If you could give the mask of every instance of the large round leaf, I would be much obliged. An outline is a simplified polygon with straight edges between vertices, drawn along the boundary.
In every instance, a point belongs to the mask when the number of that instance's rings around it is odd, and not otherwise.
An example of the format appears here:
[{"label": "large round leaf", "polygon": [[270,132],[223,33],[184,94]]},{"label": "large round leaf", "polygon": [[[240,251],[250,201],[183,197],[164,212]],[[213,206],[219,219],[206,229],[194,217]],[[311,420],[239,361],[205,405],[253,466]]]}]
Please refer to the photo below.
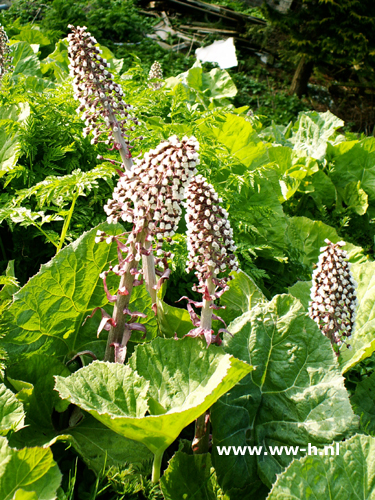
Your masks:
[{"label": "large round leaf", "polygon": [[[293,458],[284,451],[281,455],[273,455],[268,451],[270,446],[298,446],[306,450],[308,442],[321,447],[347,435],[358,422],[352,411],[337,361],[328,339],[322,335],[315,323],[307,316],[301,303],[290,295],[276,296],[269,304],[261,304],[232,323],[230,329],[233,336],[225,341],[225,351],[254,366],[255,370],[217,402],[212,411],[214,463],[221,486],[226,490],[233,487],[242,488],[243,498],[251,498],[261,486],[259,478],[269,487],[274,481],[276,476]],[[238,455],[219,455],[216,446],[262,446],[267,453]]]},{"label": "large round leaf", "polygon": [[[213,346],[208,349],[204,349],[201,342],[190,338],[179,340],[158,338],[148,344],[138,346],[130,361],[130,366],[96,361],[66,378],[56,376],[56,387],[62,398],[66,399],[87,411],[111,429],[123,436],[143,443],[155,454],[165,450],[178,436],[181,430],[202,414],[251,370],[250,366],[232,356],[223,353],[221,349]],[[151,415],[144,416],[147,409]]]}]

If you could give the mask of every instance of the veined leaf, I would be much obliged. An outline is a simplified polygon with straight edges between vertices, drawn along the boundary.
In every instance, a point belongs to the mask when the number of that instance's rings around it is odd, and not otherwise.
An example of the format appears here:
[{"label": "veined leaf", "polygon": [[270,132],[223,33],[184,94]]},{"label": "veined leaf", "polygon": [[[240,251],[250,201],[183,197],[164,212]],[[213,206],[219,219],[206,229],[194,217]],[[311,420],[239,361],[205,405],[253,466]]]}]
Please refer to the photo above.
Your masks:
[{"label": "veined leaf", "polygon": [[360,416],[360,423],[361,427],[365,433],[375,436],[375,393],[374,389],[375,379],[375,374],[374,372],[369,376],[364,378],[357,384],[355,392],[351,399],[351,402],[355,413]]},{"label": "veined leaf", "polygon": [[82,235],[78,240],[64,248],[47,264],[42,266],[40,272],[30,280],[14,297],[14,302],[1,319],[3,331],[6,335],[2,343],[9,356],[9,367],[18,362],[31,357],[34,353],[51,355],[62,361],[68,360],[82,350],[91,350],[100,358],[103,354],[105,347],[105,338],[97,339],[96,332],[100,321],[99,314],[82,324],[95,307],[102,307],[108,303],[99,274],[108,267],[109,262],[116,257],[116,245],[95,244],[95,236],[98,228],[112,234],[118,234],[123,231],[122,226],[103,224]]},{"label": "veined leaf", "polygon": [[23,406],[17,399],[14,393],[8,389],[6,387],[4,384],[0,384],[0,435],[6,435],[10,431],[16,431],[22,428],[24,424],[24,413]]},{"label": "veined leaf", "polygon": [[163,336],[169,338],[173,338],[176,333],[179,338],[181,338],[194,328],[187,310],[186,309],[174,307],[167,304],[163,301],[159,299],[157,306],[157,316],[160,329]]},{"label": "veined leaf", "polygon": [[27,500],[36,498],[39,500],[55,500],[57,491],[61,482],[61,474],[56,463],[54,462],[52,453],[50,449],[36,448],[25,448],[21,450],[15,450],[9,447],[6,438],[0,436],[0,498],[3,500],[20,500],[26,498]]},{"label": "veined leaf", "polygon": [[12,74],[12,78],[19,76],[17,75],[30,76],[35,76],[42,77],[39,60],[35,54],[30,44],[25,41],[21,41],[13,44],[12,47],[12,56],[13,58],[12,63],[14,67]]},{"label": "veined leaf", "polygon": [[48,55],[41,63],[41,69],[43,73],[45,73],[50,70],[53,70],[56,81],[60,83],[64,82],[69,76],[69,60],[67,48],[68,44],[67,38],[63,40],[60,40],[56,43],[54,52]]},{"label": "veined leaf", "polygon": [[219,310],[216,314],[223,318],[227,325],[237,317],[248,311],[249,311],[257,305],[267,302],[267,300],[263,293],[249,276],[247,276],[245,272],[239,271],[233,274],[234,278],[228,284],[229,290],[224,293],[221,299],[221,305],[225,306],[225,310]]},{"label": "veined leaf", "polygon": [[336,186],[344,188],[349,182],[361,182],[361,187],[367,194],[370,201],[375,202],[375,138],[369,137],[359,141],[343,142],[329,149],[329,158],[333,164],[333,168],[329,174],[332,180]]},{"label": "veined leaf", "polygon": [[375,350],[375,340],[374,336],[375,322],[375,262],[367,262],[363,263],[353,264],[351,270],[355,279],[358,284],[357,290],[358,306],[354,333],[350,343],[352,350],[341,348],[339,360],[342,371],[345,372],[362,360],[370,356]]},{"label": "veined leaf", "polygon": [[323,451],[315,455],[307,456],[299,460],[294,460],[290,465],[277,479],[269,495],[266,500],[280,500],[301,499],[312,500],[318,498],[327,498],[327,493],[331,499],[350,500],[359,498],[372,499],[375,493],[375,473],[373,459],[375,452],[375,438],[362,435],[357,435],[340,444],[340,454],[333,456],[325,456]]},{"label": "veined leaf", "polygon": [[[263,165],[269,162],[268,149],[259,138],[257,133],[249,122],[244,118],[240,116],[232,114],[227,114],[225,122],[214,128],[209,128],[203,122],[199,127],[201,131],[215,137],[217,141],[226,146],[231,154],[238,158],[241,162],[252,170],[254,170]],[[237,131],[241,130],[240,135]]]},{"label": "veined leaf", "polygon": [[290,142],[294,144],[294,149],[305,151],[307,155],[319,160],[323,159],[327,148],[328,141],[332,139],[336,130],[344,125],[344,122],[329,111],[322,113],[313,111],[300,114],[298,121],[294,124],[292,136],[289,138]]},{"label": "veined leaf", "polygon": [[[56,388],[63,399],[67,399],[91,414],[111,429],[123,436],[143,443],[156,455],[160,455],[178,436],[181,430],[203,413],[223,394],[231,388],[251,370],[250,366],[224,353],[218,348],[202,349],[202,344],[195,339],[187,338],[180,340],[157,338],[150,343],[138,346],[127,366],[111,363],[95,362],[66,378],[56,377]],[[151,414],[145,417],[146,409]]]},{"label": "veined leaf", "polygon": [[189,499],[200,500],[229,500],[229,497],[223,494],[218,484],[215,471],[212,467],[210,454],[197,454],[191,455],[178,451],[169,462],[169,466],[161,479],[161,487],[165,500]]},{"label": "veined leaf", "polygon": [[[324,240],[327,238],[334,243],[341,241],[335,229],[327,225],[320,221],[314,221],[306,217],[293,217],[288,219],[288,226],[286,235],[290,242],[293,248],[300,252],[300,261],[312,268],[313,264],[317,263],[320,252],[320,248],[325,245]],[[362,249],[347,242],[344,249],[348,252],[350,262],[358,262],[367,260]]]},{"label": "veined leaf", "polygon": [[219,455],[216,446],[262,446],[265,452],[269,446],[297,446],[307,448],[308,443],[321,446],[343,438],[359,425],[352,411],[337,361],[328,339],[322,335],[316,324],[307,316],[301,303],[289,295],[280,295],[267,304],[260,304],[231,323],[230,330],[234,337],[224,339],[224,347],[227,352],[257,368],[217,402],[212,409],[211,414],[213,429],[213,461],[221,487],[226,491],[234,487],[241,489],[241,498],[252,499],[262,488],[261,480],[269,487],[274,481],[276,476],[293,458],[287,454],[275,455]]}]

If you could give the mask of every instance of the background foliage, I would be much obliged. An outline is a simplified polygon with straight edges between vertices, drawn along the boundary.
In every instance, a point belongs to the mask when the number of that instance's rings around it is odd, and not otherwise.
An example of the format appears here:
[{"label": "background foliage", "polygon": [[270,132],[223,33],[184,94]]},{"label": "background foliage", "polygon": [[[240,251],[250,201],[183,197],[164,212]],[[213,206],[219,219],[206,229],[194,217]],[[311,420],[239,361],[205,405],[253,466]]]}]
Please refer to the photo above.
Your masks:
[{"label": "background foliage", "polygon": [[[320,466],[330,470],[325,482],[330,485],[338,467],[329,457],[307,457],[282,455],[280,459],[217,455],[193,456],[190,451],[191,422],[207,402],[192,396],[185,408],[163,388],[172,376],[164,376],[160,387],[152,385],[138,360],[149,357],[151,352],[183,345],[186,352],[180,359],[187,395],[198,374],[211,366],[218,370],[212,382],[216,401],[223,393],[219,382],[224,381],[227,392],[212,407],[213,444],[258,445],[315,443],[317,447],[345,438],[347,449],[361,466],[363,482],[356,477],[343,487],[371,495],[374,399],[370,391],[375,365],[373,336],[375,204],[375,139],[343,132],[344,122],[328,111],[323,113],[301,109],[297,99],[265,102],[261,114],[247,113],[265,88],[254,80],[246,83],[253,96],[246,107],[238,96],[239,75],[233,80],[227,71],[195,64],[188,69],[183,58],[168,66],[169,53],[161,58],[167,77],[161,90],[154,91],[147,85],[148,68],[158,54],[143,36],[149,26],[133,4],[110,2],[77,3],[68,13],[64,2],[16,2],[5,18],[14,56],[14,71],[1,79],[0,100],[0,272],[0,294],[3,370],[0,415],[1,451],[6,467],[0,495],[7,499],[9,483],[20,499],[41,497],[65,499],[180,498],[187,491],[198,498],[266,498],[286,498],[294,492],[302,498]],[[234,336],[224,338],[224,352],[213,346],[193,365],[184,364],[190,353],[203,347],[188,338],[178,343],[167,338],[185,335],[192,327],[188,313],[175,302],[184,294],[196,299],[190,290],[195,278],[185,273],[185,221],[174,238],[172,274],[158,306],[158,317],[147,318],[147,343],[135,336],[129,350],[133,372],[137,368],[143,404],[136,416],[146,422],[146,399],[150,414],[164,423],[178,410],[183,425],[175,423],[179,440],[166,439],[162,482],[154,487],[149,480],[152,454],[141,440],[130,440],[128,425],[135,414],[132,405],[108,409],[104,423],[95,419],[95,398],[87,390],[79,397],[85,400],[83,412],[67,401],[75,401],[71,382],[87,373],[94,377],[100,362],[93,363],[88,351],[101,359],[106,336],[96,339],[99,313],[82,325],[95,306],[111,310],[98,276],[117,255],[114,246],[94,244],[97,227],[116,233],[122,228],[107,225],[102,207],[111,194],[116,178],[116,153],[81,136],[84,125],[76,113],[68,70],[65,18],[87,25],[100,40],[106,39],[109,47],[101,46],[115,76],[141,124],[135,135],[144,135],[144,141],[134,142],[133,156],[140,155],[171,135],[195,135],[200,143],[201,164],[198,170],[212,182],[229,214],[241,267],[220,303],[227,309],[219,311]],[[334,242],[343,239],[359,283],[360,308],[352,349],[336,359],[329,344],[306,314],[312,270],[325,237]],[[142,61],[130,55],[133,45],[110,51],[126,31],[128,44],[149,44]],[[15,468],[39,461],[41,468],[31,465],[33,482],[12,484]],[[151,304],[146,291],[140,286],[132,298],[136,310],[147,310]],[[176,372],[176,352],[163,362],[171,374]],[[102,380],[97,392],[117,390]],[[245,376],[244,362],[258,368]],[[105,426],[116,413],[116,429]],[[29,24],[43,12],[41,25]],[[111,8],[116,6],[121,14],[114,20]],[[63,399],[54,390],[56,376]],[[242,366],[244,379],[235,386]],[[358,431],[368,434],[349,438]]]}]

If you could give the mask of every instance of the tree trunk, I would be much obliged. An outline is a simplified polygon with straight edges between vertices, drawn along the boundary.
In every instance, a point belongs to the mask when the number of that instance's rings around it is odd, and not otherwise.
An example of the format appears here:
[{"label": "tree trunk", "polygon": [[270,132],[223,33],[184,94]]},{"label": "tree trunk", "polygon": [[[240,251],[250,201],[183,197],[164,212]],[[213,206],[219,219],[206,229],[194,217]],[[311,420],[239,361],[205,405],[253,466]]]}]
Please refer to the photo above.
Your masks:
[{"label": "tree trunk", "polygon": [[307,85],[313,69],[314,64],[313,61],[306,61],[305,56],[302,56],[299,62],[295,71],[291,85],[289,91],[290,95],[296,94],[298,97],[302,97],[303,95],[307,95]]}]

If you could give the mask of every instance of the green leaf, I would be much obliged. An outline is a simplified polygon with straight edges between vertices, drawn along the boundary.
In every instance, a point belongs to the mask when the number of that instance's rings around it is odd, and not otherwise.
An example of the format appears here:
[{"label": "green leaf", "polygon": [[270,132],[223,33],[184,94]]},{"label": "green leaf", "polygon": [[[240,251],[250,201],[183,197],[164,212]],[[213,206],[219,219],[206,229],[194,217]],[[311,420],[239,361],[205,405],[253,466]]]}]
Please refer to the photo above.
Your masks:
[{"label": "green leaf", "polygon": [[223,493],[218,485],[215,471],[212,467],[210,454],[191,455],[178,451],[170,461],[168,467],[160,481],[162,490],[165,500],[189,499],[200,500],[230,500]]},{"label": "green leaf", "polygon": [[0,276],[0,286],[3,280],[5,281],[4,286],[0,291],[0,303],[3,301],[10,301],[19,288],[17,280],[15,276],[14,264],[14,260],[8,261],[7,267],[5,272],[5,276]]},{"label": "green leaf", "polygon": [[309,179],[313,188],[313,191],[309,193],[315,202],[319,209],[323,209],[324,206],[330,208],[335,204],[336,200],[336,190],[334,185],[330,178],[321,170],[319,170]]},{"label": "green leaf", "polygon": [[367,436],[357,435],[340,444],[340,454],[336,456],[324,456],[324,452],[309,456],[293,461],[289,467],[279,476],[266,500],[283,500],[298,499],[311,500],[327,498],[345,500],[360,499],[373,499],[375,494],[375,476],[373,460],[375,453],[375,439]]},{"label": "green leaf", "polygon": [[329,152],[333,167],[329,175],[332,180],[337,187],[344,188],[348,183],[360,181],[361,187],[368,195],[369,201],[375,202],[375,138],[369,137],[359,141],[343,142],[331,148]]},{"label": "green leaf", "polygon": [[246,172],[244,176],[233,176],[229,179],[218,179],[225,187],[226,192],[231,194],[230,205],[231,220],[234,230],[235,240],[248,251],[258,254],[265,258],[273,258],[277,260],[284,260],[285,234],[287,221],[279,200],[280,188],[277,193],[269,179],[270,170],[260,169],[254,172]]},{"label": "green leaf", "polygon": [[364,432],[373,436],[375,435],[375,389],[374,391],[375,383],[375,372],[369,376],[364,378],[357,384],[354,395],[352,396],[351,401],[355,413],[360,416],[360,425]]},{"label": "green leaf", "polygon": [[32,27],[24,26],[21,30],[17,35],[12,36],[12,40],[18,40],[26,42],[31,45],[36,44],[44,46],[51,44],[50,39],[36,27]]},{"label": "green leaf", "polygon": [[359,215],[364,215],[366,212],[369,205],[368,202],[368,196],[364,190],[361,187],[361,181],[355,182],[356,181],[348,183],[344,188],[339,188],[338,191],[348,209]]},{"label": "green leaf", "polygon": [[12,78],[18,75],[29,76],[34,76],[43,77],[40,68],[40,63],[32,48],[28,42],[24,41],[13,43],[12,48],[12,55],[13,59],[12,62],[14,69],[12,73]]},{"label": "green leaf", "polygon": [[259,304],[267,302],[266,298],[262,292],[254,282],[247,274],[240,270],[239,272],[233,273],[234,278],[228,283],[229,290],[224,293],[221,299],[220,304],[226,307],[224,310],[219,310],[216,314],[223,318],[227,325],[237,317],[250,310]]},{"label": "green leaf", "polygon": [[7,378],[14,388],[18,391],[17,396],[18,400],[22,402],[26,411],[26,427],[19,432],[15,438],[18,442],[23,441],[25,444],[30,443],[33,445],[44,445],[51,437],[55,435],[55,428],[52,421],[52,412],[60,401],[57,393],[53,391],[54,385],[54,375],[59,375],[66,376],[70,375],[69,369],[55,357],[48,355],[35,354],[26,362],[22,362],[13,364],[6,371]]},{"label": "green leaf", "polygon": [[[10,134],[12,133],[7,132],[6,127],[2,126],[0,129],[0,178],[16,165],[21,150],[21,147],[17,133]],[[19,103],[9,106],[4,106],[0,108],[0,120],[4,120],[23,121],[30,115],[30,108],[28,103]]]},{"label": "green leaf", "polygon": [[[141,444],[123,437],[113,432],[88,414],[78,414],[78,425],[73,419],[72,408],[65,411],[68,401],[61,401],[56,391],[53,390],[54,382],[53,375],[68,376],[71,372],[54,357],[40,356],[34,356],[26,363],[15,365],[6,373],[19,377],[18,381],[9,377],[10,381],[18,391],[17,398],[22,401],[26,409],[26,427],[11,436],[10,445],[20,448],[26,445],[49,446],[58,441],[63,441],[73,446],[87,464],[91,468],[99,475],[105,467],[120,466],[125,463],[139,463],[152,458],[152,454]],[[63,412],[57,417],[56,411]]]},{"label": "green leaf", "polygon": [[10,431],[16,431],[20,429],[24,426],[24,413],[23,406],[17,399],[13,392],[6,388],[5,384],[0,384],[0,435],[4,436]]},{"label": "green leaf", "polygon": [[311,292],[312,282],[310,281],[298,281],[292,286],[288,288],[288,293],[300,301],[304,307],[305,311],[309,310],[308,309],[309,301],[311,300],[310,296]]},{"label": "green leaf", "polygon": [[100,320],[99,312],[82,326],[85,319],[96,307],[102,307],[108,303],[99,274],[108,267],[109,263],[116,258],[116,244],[95,244],[95,236],[98,228],[110,234],[119,234],[124,230],[118,225],[109,225],[105,223],[84,234],[76,241],[62,250],[47,264],[42,266],[40,272],[35,276],[14,296],[14,302],[1,319],[3,331],[7,335],[2,344],[9,357],[9,366],[31,357],[35,354],[51,355],[64,362],[83,350],[92,350],[99,359],[103,355],[106,341],[102,336],[98,341],[96,333]]},{"label": "green leaf", "polygon": [[[158,338],[150,343],[138,346],[127,366],[96,361],[67,378],[56,377],[56,387],[61,397],[76,404],[113,430],[121,435],[143,443],[155,454],[165,450],[178,436],[181,430],[203,413],[221,396],[249,372],[252,368],[216,348],[202,349],[202,344],[191,338],[180,340]],[[147,409],[151,415],[145,417]]]},{"label": "green leaf", "polygon": [[0,498],[3,500],[11,500],[15,499],[19,500],[30,499],[34,500],[33,491],[38,500],[54,500],[61,481],[61,474],[56,463],[54,462],[52,453],[50,449],[34,448],[25,448],[18,451],[13,449],[8,446],[6,438],[0,436]]},{"label": "green leaf", "polygon": [[167,304],[163,301],[159,299],[157,306],[157,317],[161,334],[165,337],[170,338],[174,338],[175,334],[180,338],[190,332],[194,327],[191,321],[189,313],[186,309],[174,307]]},{"label": "green leaf", "polygon": [[219,100],[233,97],[237,94],[237,89],[233,81],[228,72],[222,69],[218,68],[214,68],[208,73],[202,73],[202,91],[204,92],[205,96],[209,98],[212,103],[215,99]]},{"label": "green leaf", "polygon": [[[260,139],[251,124],[244,118],[238,115],[230,114],[225,115],[226,120],[214,128],[210,128],[203,122],[199,127],[202,132],[214,136],[216,140],[227,147],[229,152],[237,158],[246,166],[253,170],[269,162],[268,152],[267,148]],[[240,129],[241,133],[237,133]]]},{"label": "green leaf", "polygon": [[352,350],[343,348],[340,352],[339,362],[343,373],[351,368],[360,361],[370,356],[375,350],[375,341],[374,337],[375,321],[375,262],[367,262],[353,264],[351,271],[358,284],[357,290],[358,306],[354,333],[350,343]]},{"label": "green leaf", "polygon": [[336,130],[344,125],[344,122],[329,111],[322,113],[313,111],[300,114],[299,118],[293,126],[293,132],[290,141],[294,145],[294,149],[298,150],[305,151],[307,155],[319,160],[323,159],[325,155],[328,141],[334,136]]},{"label": "green leaf", "polygon": [[[320,221],[314,221],[305,217],[293,217],[288,219],[288,226],[286,235],[289,240],[292,247],[300,253],[300,261],[308,266],[312,268],[313,264],[317,263],[320,252],[320,248],[325,245],[324,240],[327,238],[334,243],[341,240],[335,229],[327,225]],[[362,261],[365,260],[362,249],[347,242],[344,249],[348,252],[350,262]]]},{"label": "green leaf", "polygon": [[56,43],[54,52],[48,55],[41,63],[41,69],[43,73],[45,73],[50,70],[52,70],[57,82],[60,83],[65,82],[69,75],[69,60],[67,48],[68,44],[67,38],[63,40],[60,40]]},{"label": "green leaf", "polygon": [[84,412],[84,419],[76,426],[64,431],[50,442],[62,441],[71,444],[80,455],[87,465],[98,475],[102,472],[104,468],[117,467],[123,467],[125,463],[132,464],[141,464],[152,459],[152,454],[147,447],[138,442],[126,438],[114,432],[95,418]]},{"label": "green leaf", "polygon": [[280,295],[267,304],[261,304],[232,322],[230,329],[233,336],[225,340],[224,347],[227,352],[257,368],[214,405],[211,412],[213,431],[213,461],[221,487],[226,491],[234,487],[241,489],[241,498],[252,499],[262,486],[260,479],[269,487],[274,481],[276,476],[294,458],[285,453],[279,455],[264,454],[256,455],[219,455],[216,446],[263,446],[263,450],[269,450],[269,446],[298,446],[307,448],[308,443],[321,446],[343,438],[355,428],[356,418],[353,414],[340,370],[329,340],[323,336],[315,323],[307,316],[301,303],[289,295]]},{"label": "green leaf", "polygon": [[130,341],[133,342],[142,342],[151,340],[159,335],[159,327],[157,318],[152,311],[152,300],[145,286],[141,285],[133,288],[129,306],[131,311],[138,311],[147,314],[147,318],[138,318],[138,322],[142,324],[146,327],[146,336],[144,339],[144,333],[140,332],[133,332]]}]

